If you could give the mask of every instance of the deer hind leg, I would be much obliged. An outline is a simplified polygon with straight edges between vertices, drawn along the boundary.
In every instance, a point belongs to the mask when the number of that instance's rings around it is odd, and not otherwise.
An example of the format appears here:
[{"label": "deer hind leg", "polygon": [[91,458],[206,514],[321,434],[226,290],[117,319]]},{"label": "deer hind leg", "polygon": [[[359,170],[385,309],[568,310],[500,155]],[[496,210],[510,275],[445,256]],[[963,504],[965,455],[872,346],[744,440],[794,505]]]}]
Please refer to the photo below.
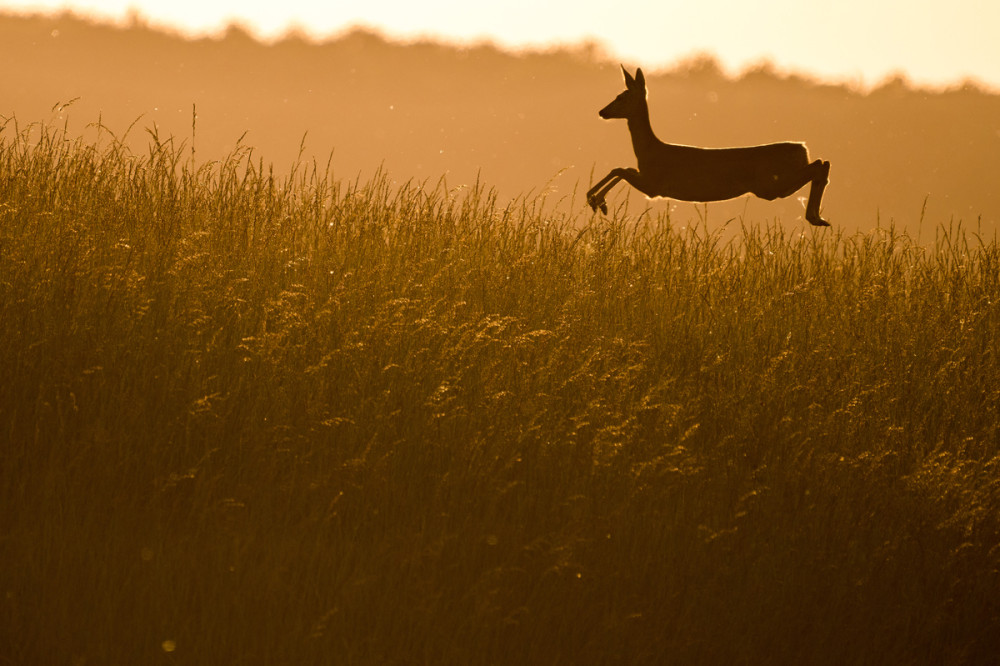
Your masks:
[{"label": "deer hind leg", "polygon": [[816,226],[830,226],[829,223],[820,216],[820,206],[823,194],[829,180],[830,163],[827,161],[816,160],[809,165],[808,169],[812,173],[810,191],[809,197],[807,203],[805,216],[807,221]]},{"label": "deer hind leg", "polygon": [[819,209],[823,193],[828,181],[830,162],[817,160],[790,171],[783,175],[775,174],[769,182],[760,184],[751,190],[753,194],[766,200],[773,200],[790,196],[807,184],[811,184],[809,197],[807,202],[805,218],[812,224],[818,226],[830,226],[827,222],[820,217]]}]

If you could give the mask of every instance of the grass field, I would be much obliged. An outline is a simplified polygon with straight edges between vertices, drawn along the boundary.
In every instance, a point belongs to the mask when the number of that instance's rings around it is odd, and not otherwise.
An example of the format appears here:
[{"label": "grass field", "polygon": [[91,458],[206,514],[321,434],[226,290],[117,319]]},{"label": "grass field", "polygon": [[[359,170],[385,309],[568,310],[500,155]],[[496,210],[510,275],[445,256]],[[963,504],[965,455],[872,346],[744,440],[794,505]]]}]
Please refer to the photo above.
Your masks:
[{"label": "grass field", "polygon": [[8,120],[0,140],[0,664],[987,664],[1000,656],[1000,244],[955,224],[926,246],[886,228],[853,237],[796,223],[744,223],[733,237],[637,215],[569,219],[551,214],[541,198],[500,205],[487,189],[338,180],[328,167],[303,164],[279,176],[245,149],[223,162],[196,167],[188,148],[152,135],[148,154],[132,155],[109,134],[87,144],[46,127],[17,128]]}]

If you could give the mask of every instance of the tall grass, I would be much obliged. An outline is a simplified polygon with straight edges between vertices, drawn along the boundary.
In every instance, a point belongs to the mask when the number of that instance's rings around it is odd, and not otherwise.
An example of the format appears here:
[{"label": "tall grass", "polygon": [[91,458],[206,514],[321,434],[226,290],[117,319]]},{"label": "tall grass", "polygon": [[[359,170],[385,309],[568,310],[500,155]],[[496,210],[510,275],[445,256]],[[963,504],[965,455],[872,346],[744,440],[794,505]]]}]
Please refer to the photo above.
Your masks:
[{"label": "tall grass", "polygon": [[989,663],[1000,654],[1000,245],[953,226],[927,249],[888,228],[860,236],[746,223],[735,240],[661,219],[557,217],[537,198],[502,205],[485,189],[338,180],[329,168],[301,163],[281,177],[243,148],[221,163],[195,166],[184,146],[152,134],[148,154],[132,155],[113,136],[88,144],[45,126],[18,130],[8,121],[0,136],[0,661],[13,664],[70,663],[342,664]]}]

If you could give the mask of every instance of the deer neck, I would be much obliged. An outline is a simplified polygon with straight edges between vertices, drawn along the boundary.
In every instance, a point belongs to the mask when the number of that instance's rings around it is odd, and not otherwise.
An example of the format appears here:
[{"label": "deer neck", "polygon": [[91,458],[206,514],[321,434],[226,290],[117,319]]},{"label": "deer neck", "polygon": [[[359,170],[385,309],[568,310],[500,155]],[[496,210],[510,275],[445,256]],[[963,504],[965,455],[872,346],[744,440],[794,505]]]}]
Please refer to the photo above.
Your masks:
[{"label": "deer neck", "polygon": [[644,158],[654,152],[659,142],[652,130],[649,114],[648,105],[644,103],[632,116],[628,117],[627,122],[631,137],[634,151],[640,164],[644,162]]}]

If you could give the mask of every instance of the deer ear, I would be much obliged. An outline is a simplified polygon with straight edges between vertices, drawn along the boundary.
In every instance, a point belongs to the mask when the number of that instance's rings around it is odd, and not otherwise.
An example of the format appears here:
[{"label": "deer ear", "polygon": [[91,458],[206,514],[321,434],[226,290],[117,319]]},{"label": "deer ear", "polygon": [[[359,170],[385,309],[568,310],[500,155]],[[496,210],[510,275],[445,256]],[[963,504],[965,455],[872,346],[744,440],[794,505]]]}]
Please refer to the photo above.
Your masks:
[{"label": "deer ear", "polygon": [[641,68],[637,68],[635,79],[636,84],[641,88],[645,90],[645,82],[644,75]]},{"label": "deer ear", "polygon": [[622,64],[621,67],[625,83],[627,88],[631,88],[634,84],[635,80],[628,72]]}]

